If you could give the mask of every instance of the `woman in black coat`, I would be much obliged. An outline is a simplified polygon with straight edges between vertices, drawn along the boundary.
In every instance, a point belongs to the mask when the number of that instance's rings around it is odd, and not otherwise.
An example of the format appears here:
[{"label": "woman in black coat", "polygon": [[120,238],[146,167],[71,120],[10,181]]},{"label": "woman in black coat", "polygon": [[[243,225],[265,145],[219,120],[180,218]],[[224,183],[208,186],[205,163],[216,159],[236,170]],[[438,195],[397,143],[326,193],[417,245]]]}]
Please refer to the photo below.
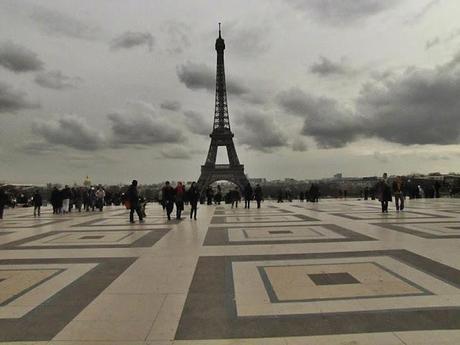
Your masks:
[{"label": "woman in black coat", "polygon": [[389,185],[387,177],[387,173],[384,173],[382,179],[378,182],[377,186],[378,196],[382,206],[382,213],[388,213],[388,202],[392,202],[392,194],[390,185]]},{"label": "woman in black coat", "polygon": [[196,182],[192,182],[191,186],[187,192],[187,196],[191,206],[190,217],[191,220],[192,219],[192,215],[196,221],[197,217],[197,206],[199,199],[199,192],[196,186]]}]

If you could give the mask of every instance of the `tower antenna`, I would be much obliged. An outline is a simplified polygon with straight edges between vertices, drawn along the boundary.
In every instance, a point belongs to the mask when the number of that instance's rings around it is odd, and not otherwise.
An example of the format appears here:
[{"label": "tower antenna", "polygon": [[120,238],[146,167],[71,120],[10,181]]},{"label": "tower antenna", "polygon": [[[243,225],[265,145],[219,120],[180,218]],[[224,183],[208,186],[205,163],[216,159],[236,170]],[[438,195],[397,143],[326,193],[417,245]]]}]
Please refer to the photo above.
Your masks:
[{"label": "tower antenna", "polygon": [[219,38],[221,38],[221,23],[220,22],[218,23],[219,29]]}]

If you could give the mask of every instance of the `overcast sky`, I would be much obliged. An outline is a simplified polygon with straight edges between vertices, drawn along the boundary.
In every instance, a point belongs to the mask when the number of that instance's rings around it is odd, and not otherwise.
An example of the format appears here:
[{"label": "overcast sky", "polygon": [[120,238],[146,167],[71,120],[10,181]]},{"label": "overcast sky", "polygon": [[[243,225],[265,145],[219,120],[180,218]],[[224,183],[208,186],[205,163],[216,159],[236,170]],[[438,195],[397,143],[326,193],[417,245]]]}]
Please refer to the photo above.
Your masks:
[{"label": "overcast sky", "polygon": [[345,176],[358,176],[420,172],[460,172],[460,4],[458,0],[362,0],[140,1],[102,0],[94,1],[44,0],[38,1],[0,0],[0,180],[19,183],[82,182],[87,174],[96,183],[125,183],[136,177],[142,183],[159,182],[166,179],[197,180],[208,150],[214,112],[215,75],[217,23],[222,21],[222,33],[226,43],[225,58],[230,121],[240,159],[249,177],[285,178],[325,178],[341,171]]}]

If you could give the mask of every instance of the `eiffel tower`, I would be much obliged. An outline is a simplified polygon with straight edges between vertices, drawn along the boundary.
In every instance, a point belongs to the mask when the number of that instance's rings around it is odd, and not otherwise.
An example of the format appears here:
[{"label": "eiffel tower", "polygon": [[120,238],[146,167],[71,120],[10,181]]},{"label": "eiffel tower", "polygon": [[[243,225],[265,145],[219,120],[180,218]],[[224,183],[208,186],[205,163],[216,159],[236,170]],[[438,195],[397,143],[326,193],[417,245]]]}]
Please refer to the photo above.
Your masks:
[{"label": "eiffel tower", "polygon": [[[234,134],[231,132],[228,111],[226,88],[224,62],[224,55],[225,43],[221,36],[220,22],[219,24],[219,36],[216,40],[215,47],[217,54],[216,89],[215,100],[215,112],[214,117],[213,130],[210,135],[211,141],[205,164],[201,166],[201,174],[197,184],[202,191],[215,181],[224,180],[235,183],[242,191],[249,181],[244,173],[244,165],[240,164],[233,141]],[[217,151],[219,146],[225,146],[227,150],[229,164],[216,164]]]}]

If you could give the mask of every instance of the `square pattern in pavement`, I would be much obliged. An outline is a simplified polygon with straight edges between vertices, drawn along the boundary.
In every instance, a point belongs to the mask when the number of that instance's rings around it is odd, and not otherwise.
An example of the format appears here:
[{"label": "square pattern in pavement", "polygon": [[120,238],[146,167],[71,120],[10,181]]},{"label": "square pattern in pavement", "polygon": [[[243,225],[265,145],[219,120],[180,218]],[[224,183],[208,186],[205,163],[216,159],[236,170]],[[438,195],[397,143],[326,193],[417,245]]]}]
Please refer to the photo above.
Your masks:
[{"label": "square pattern in pavement", "polygon": [[264,202],[261,209],[233,209],[228,205],[199,205],[197,221],[188,219],[188,205],[181,220],[167,221],[161,206],[149,204],[145,224],[130,224],[124,207],[106,207],[103,212],[88,212],[54,215],[45,206],[40,217],[34,217],[30,208],[6,210],[4,219],[0,221],[0,342],[21,342],[33,344],[195,344],[406,344],[459,344],[460,337],[460,199],[427,199],[406,201],[406,211],[381,214],[378,202],[357,200],[322,200],[318,203],[294,202],[281,204]]}]

